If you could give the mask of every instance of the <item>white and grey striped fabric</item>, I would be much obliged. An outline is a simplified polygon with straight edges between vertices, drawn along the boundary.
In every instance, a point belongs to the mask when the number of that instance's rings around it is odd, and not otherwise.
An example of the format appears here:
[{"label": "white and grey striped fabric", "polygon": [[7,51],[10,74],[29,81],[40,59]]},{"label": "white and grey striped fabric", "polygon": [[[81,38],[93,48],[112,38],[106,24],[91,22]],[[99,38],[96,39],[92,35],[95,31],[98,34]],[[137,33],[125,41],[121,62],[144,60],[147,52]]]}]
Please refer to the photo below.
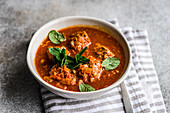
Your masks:
[{"label": "white and grey striped fabric", "polygon": [[[123,112],[130,113],[166,113],[166,109],[164,104],[163,99],[160,88],[157,75],[154,66],[150,50],[148,37],[147,32],[148,31],[142,30],[134,30],[130,27],[126,28],[119,29],[124,33],[124,34],[127,39],[129,44],[131,48],[132,56],[132,67],[130,72],[128,76],[123,83],[112,90],[107,94],[101,97],[95,99],[87,100],[81,100],[69,99],[61,97],[52,93],[43,87],[41,89],[42,98],[44,103],[45,112],[48,113],[85,113],[89,112],[90,113],[94,112],[103,113],[125,113]],[[118,27],[119,27],[118,23],[117,23],[116,19],[115,19],[110,22],[112,23]]]}]

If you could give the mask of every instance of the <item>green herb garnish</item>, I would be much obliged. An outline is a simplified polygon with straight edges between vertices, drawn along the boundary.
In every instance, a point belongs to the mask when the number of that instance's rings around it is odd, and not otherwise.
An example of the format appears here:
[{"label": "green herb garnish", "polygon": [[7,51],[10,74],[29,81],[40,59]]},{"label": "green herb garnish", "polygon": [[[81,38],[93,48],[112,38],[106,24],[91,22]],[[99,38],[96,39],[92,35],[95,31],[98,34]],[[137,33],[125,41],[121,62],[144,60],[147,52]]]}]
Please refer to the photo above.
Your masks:
[{"label": "green herb garnish", "polygon": [[52,47],[54,48],[49,48],[49,52],[53,55],[53,61],[56,65],[56,62],[60,67],[65,64],[65,59],[67,59],[67,55],[65,53],[65,49],[62,49],[62,50],[58,48]]},{"label": "green herb garnish", "polygon": [[111,70],[116,68],[116,66],[117,68],[120,63],[120,60],[117,58],[113,57],[111,58],[107,58],[102,62],[102,66],[105,67],[106,70]]},{"label": "green herb garnish", "polygon": [[49,52],[54,56],[58,59],[56,60],[61,60],[60,56],[61,50],[58,48],[52,47],[54,48],[49,48]]},{"label": "green herb garnish", "polygon": [[65,40],[65,39],[64,35],[54,30],[51,30],[48,35],[48,36],[52,43],[53,42],[55,44],[59,44]]},{"label": "green herb garnish", "polygon": [[84,55],[83,57],[82,55],[85,51],[87,48],[86,46],[81,52],[75,55],[76,63],[84,63],[89,61],[91,60],[87,59]]},{"label": "green herb garnish", "polygon": [[81,55],[85,52],[85,50],[88,48],[86,47],[79,53],[75,55],[75,58],[70,56],[67,56],[65,53],[65,49],[62,49],[62,50],[58,48],[52,47],[54,48],[49,48],[49,52],[53,55],[53,61],[56,65],[57,63],[59,67],[60,65],[60,67],[64,65],[68,65],[66,66],[70,69],[74,69],[78,67],[78,66],[87,62],[91,60],[89,59],[88,59],[84,56]]},{"label": "green herb garnish", "polygon": [[66,66],[70,69],[74,69],[78,67],[80,65],[90,61],[90,59],[88,59],[84,56],[81,55],[85,52],[85,51],[87,48],[86,46],[81,52],[75,55],[75,58],[71,57],[74,59],[69,59],[69,62],[72,62],[70,63]]},{"label": "green herb garnish", "polygon": [[80,92],[86,92],[95,91],[95,89],[91,86],[84,83],[83,83],[79,85],[79,88]]}]

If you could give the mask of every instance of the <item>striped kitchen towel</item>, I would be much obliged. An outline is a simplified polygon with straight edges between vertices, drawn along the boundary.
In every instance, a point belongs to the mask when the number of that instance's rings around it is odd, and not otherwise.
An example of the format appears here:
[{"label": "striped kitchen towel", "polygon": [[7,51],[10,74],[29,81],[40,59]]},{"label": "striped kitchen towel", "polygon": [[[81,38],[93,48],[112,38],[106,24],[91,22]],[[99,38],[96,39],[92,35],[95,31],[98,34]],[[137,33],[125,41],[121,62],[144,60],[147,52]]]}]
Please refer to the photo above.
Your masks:
[{"label": "striped kitchen towel", "polygon": [[[135,30],[130,27],[126,27],[128,28],[120,28],[120,29],[124,34],[127,39],[131,49],[132,55],[132,65],[131,70],[128,76],[121,85],[118,86],[113,89],[107,94],[97,98],[88,100],[80,100],[70,99],[64,98],[52,93],[43,87],[42,86],[41,91],[45,112],[48,113],[85,113],[89,112],[90,113],[94,112],[101,113],[125,113],[123,112],[130,113],[166,113],[166,109],[164,104],[163,99],[160,88],[157,75],[154,66],[150,50],[148,37],[147,32],[148,31],[142,30]],[[119,28],[119,24],[117,22],[115,18],[114,20],[110,21],[112,23]]]}]

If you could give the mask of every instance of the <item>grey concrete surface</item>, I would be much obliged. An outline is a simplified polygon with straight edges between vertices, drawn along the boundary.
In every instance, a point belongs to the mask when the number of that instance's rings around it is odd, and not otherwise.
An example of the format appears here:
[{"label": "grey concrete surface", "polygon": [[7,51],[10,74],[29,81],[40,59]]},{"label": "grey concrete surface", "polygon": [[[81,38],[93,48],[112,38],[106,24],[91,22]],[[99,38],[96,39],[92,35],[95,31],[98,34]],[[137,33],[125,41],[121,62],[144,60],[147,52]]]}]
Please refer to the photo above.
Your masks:
[{"label": "grey concrete surface", "polygon": [[99,0],[47,0],[27,0],[23,1],[21,0],[0,0],[0,113],[34,113],[43,112],[41,98],[39,94],[39,86],[35,79],[32,76],[27,67],[25,58],[28,44],[31,38],[31,35],[34,31],[47,22],[56,18],[64,16],[77,15],[91,16],[100,18],[104,19],[108,19],[117,18],[119,22],[122,27],[127,26],[131,26],[137,29],[144,29],[148,30],[151,49],[156,70],[158,74],[161,88],[165,102],[168,112],[170,112],[170,45],[170,1],[166,0]]}]

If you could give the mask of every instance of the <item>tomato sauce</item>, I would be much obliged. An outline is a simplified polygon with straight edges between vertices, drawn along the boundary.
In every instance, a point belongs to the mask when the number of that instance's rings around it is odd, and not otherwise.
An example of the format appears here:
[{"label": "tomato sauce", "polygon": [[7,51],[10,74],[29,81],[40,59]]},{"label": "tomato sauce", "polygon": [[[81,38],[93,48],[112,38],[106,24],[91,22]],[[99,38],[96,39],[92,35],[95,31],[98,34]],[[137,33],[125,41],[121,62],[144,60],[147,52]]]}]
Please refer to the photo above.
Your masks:
[{"label": "tomato sauce", "polygon": [[[65,36],[66,40],[67,41],[61,42],[61,43],[57,45],[53,43],[49,40],[48,36],[45,38],[38,48],[35,57],[35,66],[38,73],[45,81],[52,85],[56,87],[59,87],[56,85],[59,81],[58,80],[54,80],[51,82],[47,82],[49,81],[44,79],[44,78],[49,76],[49,72],[54,64],[53,63],[48,57],[47,55],[47,51],[49,46],[59,46],[57,47],[65,46],[66,48],[71,54],[70,56],[75,56],[75,55],[74,51],[73,53],[69,45],[69,40],[68,40],[72,33],[79,31],[86,31],[90,39],[91,43],[88,47],[83,56],[88,57],[88,56],[92,56],[98,59],[94,53],[94,48],[97,42],[98,43],[106,47],[116,56],[113,57],[116,57],[120,59],[120,65],[115,69],[110,71],[104,70],[103,71],[101,74],[100,79],[95,82],[89,82],[86,84],[90,85],[97,90],[107,87],[111,85],[117,81],[122,75],[124,73],[125,63],[125,55],[123,49],[119,43],[114,39],[114,37],[107,33],[102,30],[95,28],[87,26],[74,26],[70,27],[67,27],[59,30],[57,31],[61,33]],[[64,87],[61,89],[69,90],[70,91],[79,91],[78,86],[79,85],[78,83],[75,85],[62,85],[68,87],[65,89]]]}]

